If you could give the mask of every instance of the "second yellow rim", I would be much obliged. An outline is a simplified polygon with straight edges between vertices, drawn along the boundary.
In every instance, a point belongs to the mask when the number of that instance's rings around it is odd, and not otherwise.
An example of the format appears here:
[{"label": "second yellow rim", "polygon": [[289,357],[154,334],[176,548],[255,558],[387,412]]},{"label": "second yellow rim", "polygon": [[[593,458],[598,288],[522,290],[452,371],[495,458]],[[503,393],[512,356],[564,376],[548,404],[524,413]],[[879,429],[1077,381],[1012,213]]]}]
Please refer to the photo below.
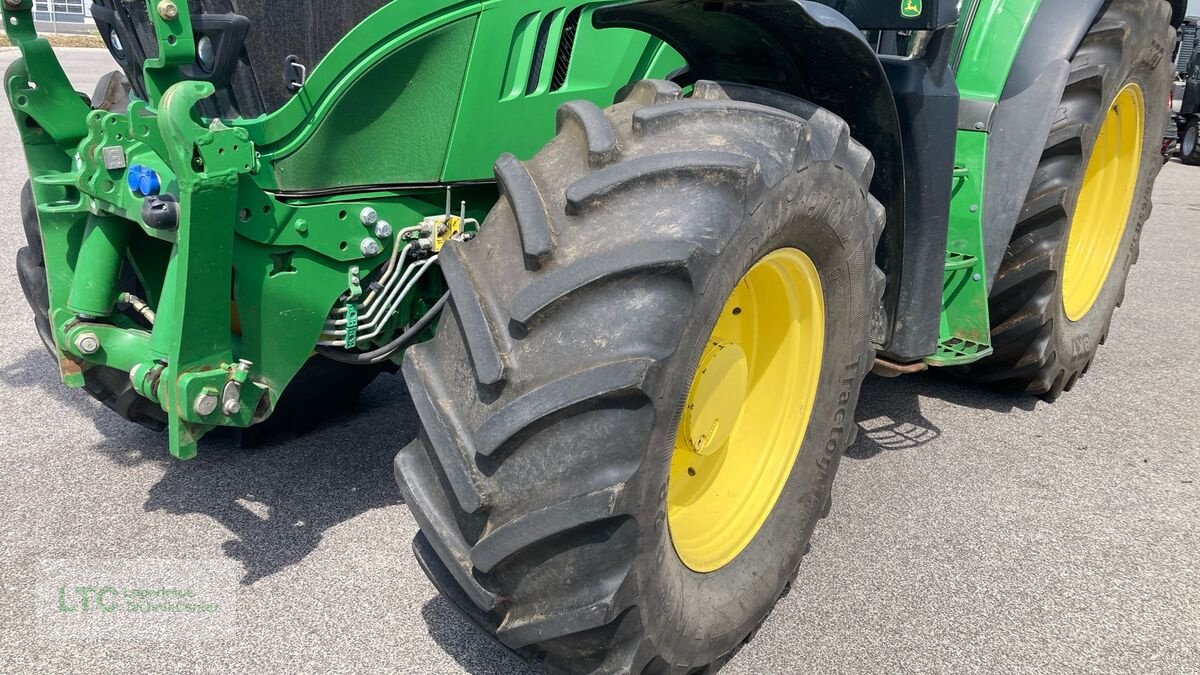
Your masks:
[{"label": "second yellow rim", "polygon": [[1079,321],[1090,312],[1111,272],[1129,220],[1140,172],[1145,130],[1145,99],[1139,84],[1131,83],[1120,92],[1108,111],[1087,166],[1077,205],[1071,222],[1062,277],[1063,303],[1066,315],[1072,321]]},{"label": "second yellow rim", "polygon": [[668,485],[667,510],[669,533],[678,556],[689,569],[703,573],[714,572],[733,561],[749,544],[773,511],[798,455],[816,399],[825,337],[825,307],[820,277],[811,259],[799,249],[785,248],[772,252],[749,270],[730,295],[711,334],[692,383],[676,435]]}]

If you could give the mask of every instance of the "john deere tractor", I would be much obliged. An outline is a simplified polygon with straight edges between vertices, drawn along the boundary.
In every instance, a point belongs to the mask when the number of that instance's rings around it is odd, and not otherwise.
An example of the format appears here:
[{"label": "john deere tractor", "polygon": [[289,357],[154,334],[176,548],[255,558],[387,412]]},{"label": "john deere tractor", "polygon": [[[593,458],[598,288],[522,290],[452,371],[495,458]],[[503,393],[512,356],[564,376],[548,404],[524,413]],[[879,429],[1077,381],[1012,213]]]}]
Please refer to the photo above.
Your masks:
[{"label": "john deere tractor", "polygon": [[511,648],[561,671],[695,673],[716,669],[749,639],[793,581],[816,521],[831,508],[831,486],[843,451],[854,439],[861,381],[871,370],[892,376],[933,368],[1053,400],[1077,384],[1107,337],[1150,209],[1182,0],[392,0],[253,2],[246,0],[96,0],[91,15],[119,68],[89,96],[76,93],[34,23],[33,0],[0,0],[6,33],[23,53],[3,77],[32,177],[20,204],[28,244],[16,261],[37,328],[68,386],[84,388],[128,419],[167,431],[170,453],[188,459],[207,430],[251,427],[322,398],[350,399],[380,372],[402,370],[423,428],[394,461],[401,492],[421,528],[413,548],[432,582],[468,616]]}]

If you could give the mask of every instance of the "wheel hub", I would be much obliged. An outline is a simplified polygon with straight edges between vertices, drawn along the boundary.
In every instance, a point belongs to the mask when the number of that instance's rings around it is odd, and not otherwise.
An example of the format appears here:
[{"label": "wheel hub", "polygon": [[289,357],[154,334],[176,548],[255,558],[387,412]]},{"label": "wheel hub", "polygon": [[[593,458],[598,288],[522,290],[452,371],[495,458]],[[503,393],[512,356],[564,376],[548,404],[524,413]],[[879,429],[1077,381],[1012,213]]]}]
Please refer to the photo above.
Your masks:
[{"label": "wheel hub", "polygon": [[697,455],[708,456],[725,445],[741,413],[741,406],[746,397],[748,382],[748,367],[746,354],[740,346],[731,342],[712,342],[702,358],[685,413],[683,428],[687,430],[686,436],[689,448]]}]

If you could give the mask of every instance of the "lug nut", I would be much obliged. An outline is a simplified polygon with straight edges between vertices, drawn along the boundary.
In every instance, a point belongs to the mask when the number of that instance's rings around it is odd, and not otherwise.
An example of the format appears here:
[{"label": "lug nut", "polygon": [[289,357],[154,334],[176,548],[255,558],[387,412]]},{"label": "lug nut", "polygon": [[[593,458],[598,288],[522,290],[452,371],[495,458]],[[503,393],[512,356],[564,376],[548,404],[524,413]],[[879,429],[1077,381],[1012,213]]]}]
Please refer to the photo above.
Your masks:
[{"label": "lug nut", "polygon": [[213,414],[216,410],[219,400],[217,394],[213,391],[209,389],[204,389],[197,397],[194,403],[193,408],[196,413],[201,416],[207,416]]},{"label": "lug nut", "polygon": [[374,225],[378,222],[379,218],[377,211],[373,208],[369,207],[364,207],[361,211],[359,215],[361,223],[366,226],[370,226]]},{"label": "lug nut", "polygon": [[74,342],[75,347],[81,354],[88,355],[94,354],[100,350],[100,342],[98,337],[95,333],[89,332],[85,332],[78,335]]},{"label": "lug nut", "polygon": [[379,254],[382,250],[379,243],[372,238],[363,239],[360,245],[360,252],[365,256],[373,256]]},{"label": "lug nut", "polygon": [[380,220],[375,224],[374,231],[375,236],[379,238],[384,239],[391,237],[393,232],[391,224],[384,220]]},{"label": "lug nut", "polygon": [[173,21],[178,17],[179,13],[178,6],[170,0],[163,0],[157,4],[157,12],[162,19],[168,21]]}]

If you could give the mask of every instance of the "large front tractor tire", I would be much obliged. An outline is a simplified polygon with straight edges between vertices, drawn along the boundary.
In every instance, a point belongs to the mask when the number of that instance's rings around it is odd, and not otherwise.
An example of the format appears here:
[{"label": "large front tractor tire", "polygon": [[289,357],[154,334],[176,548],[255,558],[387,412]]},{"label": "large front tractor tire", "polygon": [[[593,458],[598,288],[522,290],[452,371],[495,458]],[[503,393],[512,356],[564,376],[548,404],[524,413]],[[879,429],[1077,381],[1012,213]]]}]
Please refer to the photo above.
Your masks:
[{"label": "large front tractor tire", "polygon": [[1070,76],[1032,186],[992,290],[991,305],[993,356],[968,370],[976,380],[998,384],[1053,399],[1071,389],[1092,364],[1099,346],[1107,340],[1114,311],[1122,303],[1130,270],[1137,259],[1140,233],[1151,212],[1151,192],[1163,164],[1159,148],[1166,121],[1160,102],[1167,100],[1171,77],[1170,45],[1175,44],[1168,3],[1140,0],[1112,0],[1097,19],[1073,56]]},{"label": "large front tractor tire", "polygon": [[843,451],[855,436],[854,412],[861,382],[874,360],[867,325],[882,292],[882,275],[873,264],[884,210],[868,193],[874,161],[839,118],[806,102],[765,91],[700,82],[687,99],[673,83],[641,82],[624,101],[604,111],[585,102],[561,108],[558,136],[528,164],[506,156],[495,167],[504,194],[474,242],[447,246],[441,259],[453,300],[434,341],[410,349],[403,367],[424,431],[396,457],[397,480],[421,531],[413,547],[432,581],[466,613],[511,649],[542,655],[551,671],[682,673],[718,668],[752,635],[793,580],[814,527],[830,503],[832,482]]}]

